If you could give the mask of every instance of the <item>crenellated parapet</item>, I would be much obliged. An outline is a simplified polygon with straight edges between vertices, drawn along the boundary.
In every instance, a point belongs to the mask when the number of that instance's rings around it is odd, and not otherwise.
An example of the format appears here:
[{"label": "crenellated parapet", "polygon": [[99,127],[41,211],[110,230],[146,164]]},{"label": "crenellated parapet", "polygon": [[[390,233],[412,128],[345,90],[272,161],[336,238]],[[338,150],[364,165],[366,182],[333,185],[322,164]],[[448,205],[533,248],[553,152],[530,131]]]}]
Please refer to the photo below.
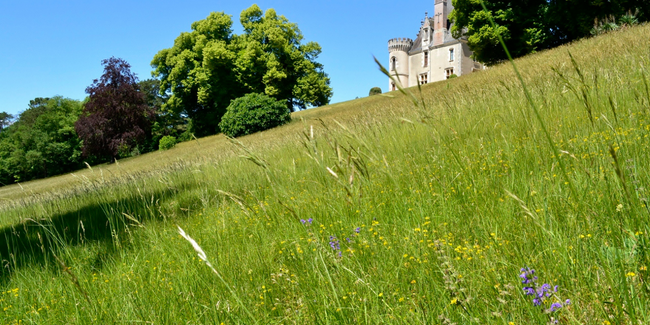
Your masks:
[{"label": "crenellated parapet", "polygon": [[409,38],[396,38],[389,40],[388,44],[389,52],[401,51],[406,52],[410,50],[413,45],[413,40]]}]

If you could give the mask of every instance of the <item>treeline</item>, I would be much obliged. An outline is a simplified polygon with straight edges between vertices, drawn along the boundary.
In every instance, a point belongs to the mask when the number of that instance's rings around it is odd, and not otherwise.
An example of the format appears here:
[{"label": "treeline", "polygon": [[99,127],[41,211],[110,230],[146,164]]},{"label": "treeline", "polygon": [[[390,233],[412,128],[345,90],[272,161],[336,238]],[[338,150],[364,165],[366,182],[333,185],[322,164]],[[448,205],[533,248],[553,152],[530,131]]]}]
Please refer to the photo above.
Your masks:
[{"label": "treeline", "polygon": [[[594,35],[650,20],[650,1],[646,0],[520,0],[516,1],[494,0],[482,0],[488,12],[485,12],[480,0],[453,0],[454,9],[449,18],[454,24],[450,30],[455,37],[465,36],[476,60],[491,65],[508,59],[499,41],[499,36],[503,39],[513,57],[518,57],[541,50],[555,47],[587,36]],[[490,23],[490,18],[496,23],[496,29]]]},{"label": "treeline", "polygon": [[131,73],[129,64],[122,59],[112,58],[102,61],[105,73],[86,89],[88,97],[82,101],[59,97],[33,99],[28,108],[13,120],[11,115],[0,112],[0,186],[56,175],[83,168],[85,163],[91,165],[171,147],[177,142],[214,134],[223,131],[233,136],[246,134],[284,123],[289,120],[289,112],[312,106],[327,105],[332,95],[330,81],[321,64],[316,61],[322,49],[316,42],[303,43],[303,36],[297,25],[269,8],[265,13],[256,4],[240,13],[240,22],[245,27],[242,35],[233,34],[233,17],[222,12],[213,12],[206,19],[192,23],[192,31],[181,33],[170,48],[159,51],[151,62],[155,79],[140,81]]},{"label": "treeline", "polygon": [[188,130],[186,119],[171,116],[161,111],[160,104],[164,99],[158,93],[158,80],[150,79],[136,83],[135,89],[142,94],[146,104],[153,112],[150,128],[142,140],[129,146],[123,146],[114,157],[110,155],[83,154],[83,141],[79,136],[75,126],[81,117],[89,98],[82,101],[57,96],[52,98],[37,98],[30,101],[27,109],[18,115],[11,124],[12,116],[1,112],[0,117],[5,117],[0,124],[0,186],[67,173],[84,167],[84,162],[92,165],[111,161],[112,158],[122,158],[129,157],[152,151],[158,150],[159,140],[166,136],[171,136],[180,141],[191,140],[191,134]]},{"label": "treeline", "polygon": [[62,173],[78,168],[82,164],[81,149],[81,142],[74,129],[74,124],[82,111],[82,102],[75,100],[58,97],[53,98],[37,98],[30,101],[29,108],[19,115],[17,121],[5,128],[0,133],[0,184],[4,185],[26,180],[45,177]]}]

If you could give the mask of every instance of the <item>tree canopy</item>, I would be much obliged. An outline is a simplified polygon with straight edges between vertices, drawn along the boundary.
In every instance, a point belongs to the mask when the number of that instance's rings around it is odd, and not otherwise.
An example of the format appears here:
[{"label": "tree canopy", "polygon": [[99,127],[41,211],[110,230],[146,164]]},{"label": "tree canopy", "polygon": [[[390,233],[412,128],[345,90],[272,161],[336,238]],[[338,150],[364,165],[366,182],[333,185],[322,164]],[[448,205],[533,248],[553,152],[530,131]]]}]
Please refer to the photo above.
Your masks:
[{"label": "tree canopy", "polygon": [[104,73],[99,80],[94,80],[93,84],[86,89],[88,96],[88,101],[84,106],[83,113],[75,124],[75,129],[83,142],[83,156],[94,156],[100,159],[107,158],[114,160],[120,153],[128,152],[144,140],[149,133],[153,116],[153,110],[149,108],[144,93],[140,92],[137,82],[137,78],[130,70],[130,65],[124,60],[114,57],[102,61],[104,68]]},{"label": "tree canopy", "polygon": [[[646,0],[526,0],[513,1],[499,0],[483,0],[488,12],[484,11],[480,0],[453,0],[454,9],[449,16],[453,24],[451,30],[455,38],[466,36],[470,48],[474,53],[474,59],[487,64],[495,64],[508,58],[497,38],[500,34],[513,57],[517,57],[563,44],[585,36],[589,36],[595,20],[609,18],[618,19],[627,12],[637,12],[640,20],[648,20],[650,12],[650,3]],[[491,16],[497,26],[493,28],[488,20]]]},{"label": "tree canopy", "polygon": [[8,126],[13,118],[13,115],[10,114],[6,112],[0,112],[0,131],[1,131],[7,126]]},{"label": "tree canopy", "polygon": [[31,100],[28,108],[18,116],[16,122],[6,128],[0,135],[0,186],[16,182],[51,176],[67,172],[79,168],[82,163],[80,141],[74,129],[74,124],[82,110],[82,103],[75,100],[59,97],[52,98],[38,98]]},{"label": "tree canopy", "polygon": [[265,13],[256,4],[241,13],[240,20],[245,32],[241,35],[233,34],[231,16],[221,12],[213,12],[206,19],[192,23],[192,31],[183,33],[175,40],[173,47],[159,51],[152,61],[153,72],[161,81],[161,92],[171,94],[163,109],[187,115],[192,121],[192,127],[197,136],[218,133],[221,119],[231,101],[249,93],[262,93],[279,100],[285,100],[291,110],[303,109],[308,106],[318,106],[327,104],[332,95],[329,78],[316,60],[322,49],[316,42],[303,43],[303,36],[297,25],[269,8]]}]

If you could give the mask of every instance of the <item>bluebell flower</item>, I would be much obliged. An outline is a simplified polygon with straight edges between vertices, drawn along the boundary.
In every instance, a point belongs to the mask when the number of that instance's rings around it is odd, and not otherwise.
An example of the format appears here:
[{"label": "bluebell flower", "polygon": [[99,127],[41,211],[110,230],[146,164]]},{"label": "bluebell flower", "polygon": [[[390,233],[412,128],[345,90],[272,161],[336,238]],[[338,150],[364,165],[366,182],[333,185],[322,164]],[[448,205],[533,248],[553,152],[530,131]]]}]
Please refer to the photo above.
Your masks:
[{"label": "bluebell flower", "polygon": [[563,307],[564,306],[560,303],[553,303],[549,309],[548,311],[551,312],[551,313],[556,311]]},{"label": "bluebell flower", "polygon": [[[558,292],[558,286],[556,285],[552,287],[547,282],[538,287],[537,280],[537,276],[535,276],[535,270],[526,267],[520,269],[521,274],[519,276],[522,280],[522,284],[526,285],[523,289],[524,294],[528,296],[533,296],[532,302],[534,306],[541,306],[547,298],[549,298]],[[550,308],[545,310],[548,313],[553,313],[570,304],[570,299],[567,299],[564,303],[558,302],[551,304]]]},{"label": "bluebell flower", "polygon": [[330,240],[329,244],[332,249],[336,251],[340,251],[340,246],[339,242],[335,236],[330,236]]}]

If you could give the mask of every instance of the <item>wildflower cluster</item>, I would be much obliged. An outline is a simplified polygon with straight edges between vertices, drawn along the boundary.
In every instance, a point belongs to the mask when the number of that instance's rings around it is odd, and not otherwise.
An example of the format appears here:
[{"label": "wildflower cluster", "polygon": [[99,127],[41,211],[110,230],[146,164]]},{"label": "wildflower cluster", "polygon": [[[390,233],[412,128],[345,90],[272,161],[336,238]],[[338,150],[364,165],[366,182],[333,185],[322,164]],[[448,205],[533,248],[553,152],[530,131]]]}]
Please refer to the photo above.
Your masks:
[{"label": "wildflower cluster", "polygon": [[341,257],[342,255],[340,248],[340,245],[338,239],[334,236],[330,236],[330,240],[329,244],[330,246],[335,252],[338,251],[338,256]]},{"label": "wildflower cluster", "polygon": [[[535,274],[535,270],[525,267],[520,270],[521,273],[519,277],[522,279],[522,284],[525,285],[523,289],[525,295],[533,296],[534,297],[532,301],[534,306],[541,306],[549,298],[553,296],[557,293],[558,287],[557,285],[553,287],[549,284],[545,283],[538,287],[537,280],[538,278]],[[547,313],[553,313],[570,304],[570,299],[568,299],[563,303],[557,301],[551,304],[549,308],[544,311]],[[555,319],[553,323],[558,323]]]},{"label": "wildflower cluster", "polygon": [[306,220],[302,219],[300,221],[302,224],[308,226],[312,224],[313,220],[313,218],[310,218]]}]

